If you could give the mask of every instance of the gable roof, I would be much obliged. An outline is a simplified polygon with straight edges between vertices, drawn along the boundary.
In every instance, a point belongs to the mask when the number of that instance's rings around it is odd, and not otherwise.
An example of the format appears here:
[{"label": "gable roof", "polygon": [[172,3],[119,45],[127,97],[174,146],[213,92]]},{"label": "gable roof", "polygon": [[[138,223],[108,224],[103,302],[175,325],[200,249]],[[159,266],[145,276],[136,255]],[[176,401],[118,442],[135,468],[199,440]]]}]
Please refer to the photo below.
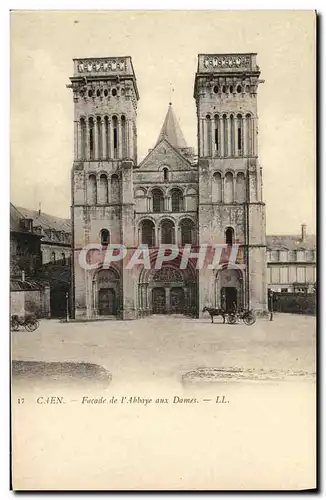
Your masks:
[{"label": "gable roof", "polygon": [[169,107],[164,121],[158,138],[156,144],[160,143],[165,138],[174,148],[179,149],[187,148],[187,144],[185,140],[184,136],[178,121],[175,115],[172,107],[172,103],[169,103]]},{"label": "gable roof", "polygon": [[176,155],[177,155],[187,167],[187,169],[191,169],[192,165],[188,158],[185,157],[180,151],[170,144],[170,142],[165,138],[163,138],[160,142],[156,144],[154,148],[150,150],[148,154],[145,157],[140,163],[137,168],[139,169],[144,166],[147,162],[151,161],[153,156],[158,153],[159,153],[159,147],[162,143],[163,144],[168,148]]}]

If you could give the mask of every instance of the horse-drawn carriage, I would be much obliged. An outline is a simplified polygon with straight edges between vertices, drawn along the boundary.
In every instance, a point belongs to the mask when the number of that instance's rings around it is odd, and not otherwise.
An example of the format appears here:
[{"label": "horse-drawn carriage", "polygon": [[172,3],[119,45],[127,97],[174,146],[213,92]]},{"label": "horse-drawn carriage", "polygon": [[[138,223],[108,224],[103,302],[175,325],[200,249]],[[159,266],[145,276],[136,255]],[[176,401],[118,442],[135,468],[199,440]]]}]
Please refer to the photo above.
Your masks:
[{"label": "horse-drawn carriage", "polygon": [[242,320],[245,324],[249,326],[253,325],[256,321],[256,316],[252,310],[242,310],[238,311],[235,309],[231,311],[226,311],[222,309],[214,308],[204,307],[202,312],[208,312],[211,317],[211,322],[214,323],[214,316],[221,316],[223,319],[223,325],[227,320],[227,323],[232,324],[236,324]]},{"label": "horse-drawn carriage", "polygon": [[27,331],[31,332],[36,330],[39,326],[39,322],[35,316],[33,315],[28,315],[22,316],[16,315],[12,315],[11,318],[11,330],[14,331],[18,331],[20,326],[24,327],[26,331]]}]

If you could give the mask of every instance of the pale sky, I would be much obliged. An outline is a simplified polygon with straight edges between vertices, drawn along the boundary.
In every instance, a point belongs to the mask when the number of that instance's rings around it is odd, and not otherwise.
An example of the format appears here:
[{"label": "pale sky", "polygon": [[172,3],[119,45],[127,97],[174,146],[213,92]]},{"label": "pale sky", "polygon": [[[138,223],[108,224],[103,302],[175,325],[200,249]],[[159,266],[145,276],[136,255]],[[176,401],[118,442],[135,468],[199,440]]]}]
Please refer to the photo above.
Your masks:
[{"label": "pale sky", "polygon": [[314,11],[123,11],[44,11],[26,12],[20,11],[11,14],[11,201],[20,206],[37,209],[40,201],[44,212],[63,217],[70,217],[70,176],[73,157],[73,106],[72,91],[65,87],[73,73],[73,57],[106,57],[131,55],[140,95],[137,122],[139,163],[155,144],[168,108],[171,84],[174,89],[172,96],[173,107],[189,147],[197,147],[196,128],[196,109],[193,97],[193,88],[198,53],[258,52],[257,60],[264,83],[259,86],[258,99],[259,131],[259,160],[263,170],[263,194],[266,204],[267,234],[299,233],[301,223],[307,223],[309,233],[315,232],[315,18]]}]

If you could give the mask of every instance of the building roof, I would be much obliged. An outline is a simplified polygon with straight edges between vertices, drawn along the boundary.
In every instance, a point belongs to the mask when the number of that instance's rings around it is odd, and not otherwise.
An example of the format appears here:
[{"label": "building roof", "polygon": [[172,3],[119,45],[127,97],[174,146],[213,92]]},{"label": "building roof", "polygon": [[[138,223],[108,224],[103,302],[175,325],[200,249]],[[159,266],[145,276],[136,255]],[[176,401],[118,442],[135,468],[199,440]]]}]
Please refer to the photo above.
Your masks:
[{"label": "building roof", "polygon": [[[72,229],[70,220],[54,216],[38,211],[15,206],[10,202],[10,230],[14,232],[23,232],[35,237],[41,238],[41,243],[47,244],[48,243],[65,246],[70,245]],[[22,228],[21,221],[28,219],[32,221],[31,227],[27,231]]]},{"label": "building roof", "polygon": [[28,218],[33,219],[33,227],[40,227],[43,229],[51,229],[57,231],[63,231],[67,233],[71,233],[71,223],[69,219],[60,218],[58,217],[34,210],[28,209],[21,207],[15,206],[14,208],[21,214],[23,218]]},{"label": "building roof", "polygon": [[304,239],[302,239],[301,235],[266,235],[266,244],[268,249],[271,250],[285,249],[286,250],[314,250],[316,247],[316,235],[306,235]]},{"label": "building roof", "polygon": [[169,107],[162,127],[156,144],[160,142],[165,138],[174,148],[179,149],[187,148],[187,144],[185,140],[184,136],[178,121],[175,115],[172,107],[172,103],[169,103]]},{"label": "building roof", "polygon": [[21,228],[20,221],[23,217],[22,215],[13,204],[10,203],[10,230],[13,231],[17,232],[21,232]]},{"label": "building roof", "polygon": [[24,280],[12,278],[10,280],[10,291],[18,291],[35,290],[39,290],[44,287],[47,283],[43,283],[33,280]]}]

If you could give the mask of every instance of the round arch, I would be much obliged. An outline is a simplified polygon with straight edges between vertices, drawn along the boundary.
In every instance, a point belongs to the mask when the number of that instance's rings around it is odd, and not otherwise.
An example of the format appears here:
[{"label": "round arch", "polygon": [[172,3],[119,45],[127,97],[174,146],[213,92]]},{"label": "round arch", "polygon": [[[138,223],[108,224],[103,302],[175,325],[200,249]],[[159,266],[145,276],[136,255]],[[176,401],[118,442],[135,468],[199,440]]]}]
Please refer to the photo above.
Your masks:
[{"label": "round arch", "polygon": [[149,194],[147,194],[147,189],[143,187],[138,186],[134,188],[134,197],[145,197]]},{"label": "round arch", "polygon": [[229,313],[235,309],[240,310],[244,308],[245,299],[244,288],[244,275],[243,270],[235,266],[228,266],[227,264],[222,266],[222,268],[217,270],[215,274],[215,308],[221,308]]},{"label": "round arch", "polygon": [[158,190],[162,191],[163,195],[167,194],[166,193],[166,189],[165,186],[159,185],[155,185],[149,188],[148,189],[147,195],[150,196],[152,196],[153,191]]},{"label": "round arch", "polygon": [[141,315],[153,314],[171,314],[175,313],[197,315],[197,292],[196,271],[192,263],[189,262],[186,269],[180,269],[180,265],[181,257],[176,258],[174,261],[163,263],[161,269],[155,269],[155,264],[158,252],[154,252],[151,256],[151,261],[152,269],[140,269],[138,277],[138,307]]},{"label": "round arch", "polygon": [[186,188],[184,187],[182,187],[176,184],[177,185],[171,185],[167,188],[166,193],[169,196],[171,196],[171,193],[175,190],[176,190],[180,191],[184,196]]},{"label": "round arch", "polygon": [[139,226],[139,225],[142,221],[146,220],[150,220],[151,221],[156,225],[157,222],[156,219],[149,214],[148,215],[146,214],[147,215],[142,215],[138,220],[137,218],[136,224],[138,228]]},{"label": "round arch", "polygon": [[158,166],[158,171],[162,171],[164,168],[168,168],[166,169],[171,170],[172,166],[167,163],[160,163],[159,168]]},{"label": "round arch", "polygon": [[110,265],[110,268],[102,267],[94,271],[92,281],[92,298],[93,305],[92,309],[95,313],[96,317],[103,317],[116,316],[120,314],[120,273],[115,266]]},{"label": "round arch", "polygon": [[191,214],[185,214],[178,218],[177,221],[178,227],[182,221],[185,220],[190,220],[195,224],[197,223],[197,219]]}]

